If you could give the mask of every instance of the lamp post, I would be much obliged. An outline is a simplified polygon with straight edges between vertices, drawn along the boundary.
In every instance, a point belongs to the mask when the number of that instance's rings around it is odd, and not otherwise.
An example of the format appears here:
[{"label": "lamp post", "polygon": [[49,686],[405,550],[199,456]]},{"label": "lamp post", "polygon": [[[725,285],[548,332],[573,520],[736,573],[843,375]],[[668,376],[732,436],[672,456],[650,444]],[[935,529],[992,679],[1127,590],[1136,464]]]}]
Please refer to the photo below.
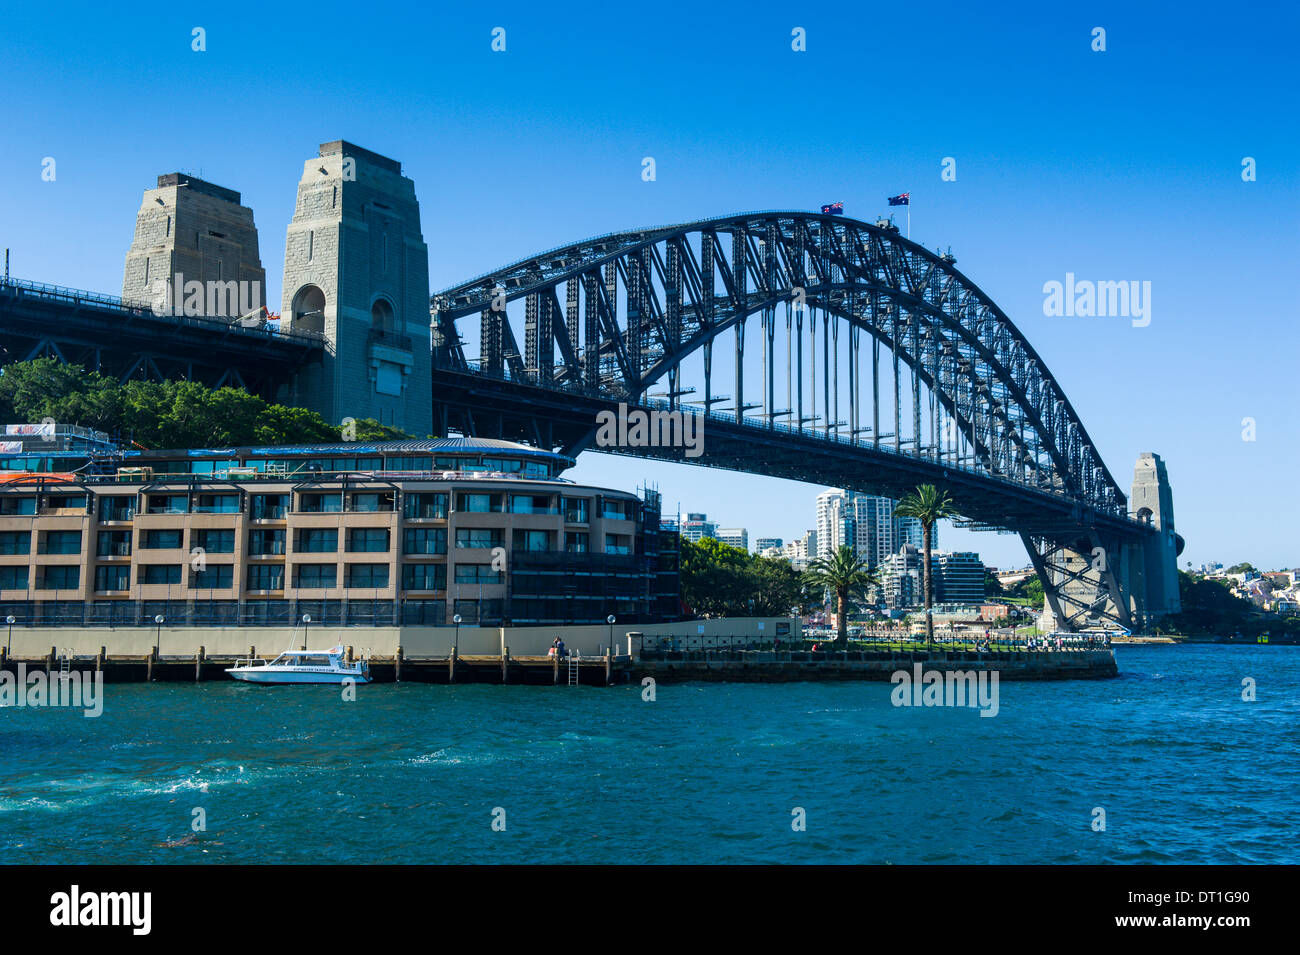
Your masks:
[{"label": "lamp post", "polygon": [[6,653],[6,659],[10,658],[12,652],[11,648],[12,640],[12,627],[16,620],[15,616],[11,614],[6,617],[6,622],[8,626],[8,635]]},{"label": "lamp post", "polygon": [[612,643],[613,639],[612,634],[612,629],[616,619],[614,615],[610,614],[607,618],[607,623],[609,626],[609,653],[613,656],[613,648]]},{"label": "lamp post", "polygon": [[310,614],[303,614],[301,618],[304,628],[303,647],[304,651],[307,647],[308,642],[307,637],[307,629],[312,619]]},{"label": "lamp post", "polygon": [[456,628],[455,632],[454,655],[458,660],[458,641],[459,627],[462,621],[462,616],[456,613],[453,617],[453,622]]},{"label": "lamp post", "polygon": [[156,626],[155,659],[160,655],[160,634],[161,626],[164,622],[165,618],[162,614],[157,614],[154,619]]}]

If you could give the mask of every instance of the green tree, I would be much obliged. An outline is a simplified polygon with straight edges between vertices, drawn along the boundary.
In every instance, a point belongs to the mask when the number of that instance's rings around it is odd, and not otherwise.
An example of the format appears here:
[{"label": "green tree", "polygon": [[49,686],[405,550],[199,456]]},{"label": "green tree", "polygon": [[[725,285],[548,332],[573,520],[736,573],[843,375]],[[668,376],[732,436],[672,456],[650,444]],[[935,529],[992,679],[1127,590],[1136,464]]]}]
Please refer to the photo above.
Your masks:
[{"label": "green tree", "polygon": [[697,542],[682,540],[681,564],[682,598],[697,615],[714,617],[741,615],[747,611],[748,596],[744,572],[748,556],[747,552],[711,538],[704,538]]},{"label": "green tree", "polygon": [[413,435],[407,433],[393,426],[383,424],[373,418],[362,418],[354,420],[355,432],[354,440],[364,442],[397,441],[414,439]]},{"label": "green tree", "polygon": [[812,561],[803,578],[812,586],[828,589],[834,593],[836,602],[837,642],[841,647],[847,647],[848,637],[847,615],[850,598],[856,594],[863,594],[868,588],[877,584],[876,574],[868,568],[866,558],[858,555],[850,545],[843,545],[831,554]]},{"label": "green tree", "polygon": [[925,484],[917,487],[915,492],[907,494],[897,505],[894,511],[895,516],[910,517],[921,521],[923,531],[923,584],[927,639],[927,647],[933,644],[933,623],[931,610],[933,597],[931,558],[933,531],[934,525],[940,520],[957,514],[955,506],[947,492],[940,492],[933,485]]},{"label": "green tree", "polygon": [[697,542],[681,540],[681,576],[682,598],[695,614],[713,617],[758,615],[763,616],[784,616],[799,605],[801,598],[801,577],[784,559],[759,557],[711,538],[704,538]]},{"label": "green tree", "polygon": [[[33,422],[45,419],[101,430],[148,449],[338,442],[343,432],[312,410],[275,404],[237,388],[211,389],[197,382],[172,380],[161,382],[134,380],[121,384],[109,377],[48,358],[9,364],[0,369],[0,415],[10,422]],[[357,433],[362,440],[382,440],[409,436],[369,419],[363,419]]]},{"label": "green tree", "polygon": [[1030,601],[1031,605],[1041,608],[1044,604],[1045,600],[1045,594],[1043,585],[1041,579],[1035,575],[1022,581],[1021,588],[1023,595]]},{"label": "green tree", "polygon": [[750,559],[746,574],[752,583],[754,598],[753,614],[757,616],[785,616],[798,607],[801,598],[802,584],[801,575],[785,559],[755,556]]}]

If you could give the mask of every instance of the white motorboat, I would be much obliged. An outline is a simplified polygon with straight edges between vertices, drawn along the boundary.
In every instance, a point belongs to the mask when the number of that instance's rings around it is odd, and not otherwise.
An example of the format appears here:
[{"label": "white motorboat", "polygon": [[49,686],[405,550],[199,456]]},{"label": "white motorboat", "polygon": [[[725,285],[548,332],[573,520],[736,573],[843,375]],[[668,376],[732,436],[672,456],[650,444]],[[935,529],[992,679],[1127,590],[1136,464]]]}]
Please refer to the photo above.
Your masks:
[{"label": "white motorboat", "polygon": [[234,679],[252,683],[269,684],[341,684],[350,679],[356,683],[370,683],[371,679],[367,660],[360,660],[350,663],[345,660],[343,646],[336,646],[328,650],[287,650],[271,661],[260,659],[239,660],[235,666],[225,671]]}]

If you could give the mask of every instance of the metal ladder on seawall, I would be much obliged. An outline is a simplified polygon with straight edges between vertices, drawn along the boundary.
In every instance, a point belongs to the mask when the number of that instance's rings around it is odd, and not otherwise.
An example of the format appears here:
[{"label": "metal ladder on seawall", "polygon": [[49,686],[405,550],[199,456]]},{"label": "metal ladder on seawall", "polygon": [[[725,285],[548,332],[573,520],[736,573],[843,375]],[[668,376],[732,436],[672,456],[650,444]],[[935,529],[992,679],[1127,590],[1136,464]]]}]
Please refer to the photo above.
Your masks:
[{"label": "metal ladder on seawall", "polygon": [[67,680],[70,676],[70,663],[71,649],[65,648],[61,654],[59,660],[59,680]]},{"label": "metal ladder on seawall", "polygon": [[579,686],[579,670],[578,657],[579,655],[577,651],[572,651],[568,657],[568,686]]}]

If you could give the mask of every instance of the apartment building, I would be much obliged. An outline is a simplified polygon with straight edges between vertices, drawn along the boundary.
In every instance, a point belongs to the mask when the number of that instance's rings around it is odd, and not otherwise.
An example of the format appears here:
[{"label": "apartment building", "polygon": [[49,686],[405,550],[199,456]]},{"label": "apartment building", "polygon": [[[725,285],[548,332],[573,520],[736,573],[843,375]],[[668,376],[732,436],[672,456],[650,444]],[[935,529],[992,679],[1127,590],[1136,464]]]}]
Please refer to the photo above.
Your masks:
[{"label": "apartment building", "polygon": [[557,476],[572,460],[510,442],[459,438],[434,441],[152,452],[88,449],[83,463],[62,459],[59,471],[14,469],[35,459],[8,458],[9,471],[0,473],[0,614],[24,623],[83,625],[141,624],[163,617],[169,625],[242,625],[289,623],[307,616],[326,625],[449,625],[457,615],[467,625],[598,623],[611,614],[628,623],[674,619],[680,608],[675,535],[661,532],[659,497],[571,483]]}]

